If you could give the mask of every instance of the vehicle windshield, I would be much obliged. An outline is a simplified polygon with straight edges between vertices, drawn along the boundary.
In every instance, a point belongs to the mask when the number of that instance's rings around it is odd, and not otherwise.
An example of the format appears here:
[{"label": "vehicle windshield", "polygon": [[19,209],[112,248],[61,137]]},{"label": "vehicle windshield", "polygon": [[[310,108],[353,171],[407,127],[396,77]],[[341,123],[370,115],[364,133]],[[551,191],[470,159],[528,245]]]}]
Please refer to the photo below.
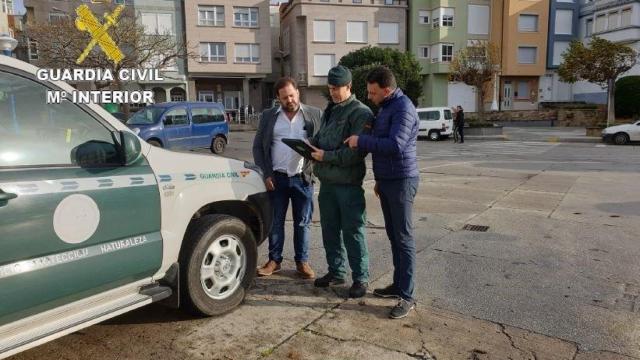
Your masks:
[{"label": "vehicle windshield", "polygon": [[127,125],[149,125],[157,123],[160,117],[164,110],[164,108],[156,107],[147,107],[137,112],[127,121]]}]

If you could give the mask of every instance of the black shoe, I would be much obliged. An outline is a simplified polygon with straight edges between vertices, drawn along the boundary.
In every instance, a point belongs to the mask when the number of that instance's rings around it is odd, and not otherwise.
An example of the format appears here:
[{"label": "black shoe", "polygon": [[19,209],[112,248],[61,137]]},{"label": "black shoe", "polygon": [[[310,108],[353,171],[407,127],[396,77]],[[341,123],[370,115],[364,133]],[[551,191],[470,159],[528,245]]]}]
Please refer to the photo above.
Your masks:
[{"label": "black shoe", "polygon": [[368,287],[368,283],[356,281],[352,285],[349,291],[349,297],[352,298],[358,298],[363,297],[366,293]]},{"label": "black shoe", "polygon": [[397,290],[393,284],[390,285],[384,288],[378,288],[373,290],[373,294],[378,297],[385,298],[399,298],[401,294]]},{"label": "black shoe", "polygon": [[335,278],[331,273],[328,273],[322,277],[315,280],[314,282],[314,286],[317,287],[328,287],[331,285],[341,285],[345,283],[344,279]]},{"label": "black shoe", "polygon": [[415,308],[415,300],[409,300],[401,299],[396,306],[392,308],[390,312],[389,317],[393,319],[398,319],[403,318],[407,316],[411,310]]}]

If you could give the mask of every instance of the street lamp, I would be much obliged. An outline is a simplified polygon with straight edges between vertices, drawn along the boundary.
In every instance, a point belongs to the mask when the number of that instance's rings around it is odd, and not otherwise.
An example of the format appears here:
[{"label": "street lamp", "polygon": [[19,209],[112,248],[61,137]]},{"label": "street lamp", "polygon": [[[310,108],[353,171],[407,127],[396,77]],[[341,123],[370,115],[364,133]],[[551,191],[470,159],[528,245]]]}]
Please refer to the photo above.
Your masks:
[{"label": "street lamp", "polygon": [[18,43],[18,41],[10,36],[10,35],[6,33],[2,33],[1,35],[0,33],[0,50],[2,54],[7,56],[11,56],[12,52],[16,47]]}]

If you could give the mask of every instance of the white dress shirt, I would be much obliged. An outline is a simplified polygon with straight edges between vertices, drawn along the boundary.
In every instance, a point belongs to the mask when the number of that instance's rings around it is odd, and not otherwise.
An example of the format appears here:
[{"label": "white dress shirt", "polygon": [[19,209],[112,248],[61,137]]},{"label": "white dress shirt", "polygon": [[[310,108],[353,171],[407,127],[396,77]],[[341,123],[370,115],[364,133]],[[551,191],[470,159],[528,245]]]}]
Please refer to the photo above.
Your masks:
[{"label": "white dress shirt", "polygon": [[293,150],[287,145],[282,142],[282,138],[303,139],[307,139],[307,133],[304,127],[304,120],[300,110],[296,114],[290,121],[284,110],[280,107],[274,129],[271,151],[273,166],[273,170],[287,173],[290,177],[301,173],[303,166],[304,158]]}]

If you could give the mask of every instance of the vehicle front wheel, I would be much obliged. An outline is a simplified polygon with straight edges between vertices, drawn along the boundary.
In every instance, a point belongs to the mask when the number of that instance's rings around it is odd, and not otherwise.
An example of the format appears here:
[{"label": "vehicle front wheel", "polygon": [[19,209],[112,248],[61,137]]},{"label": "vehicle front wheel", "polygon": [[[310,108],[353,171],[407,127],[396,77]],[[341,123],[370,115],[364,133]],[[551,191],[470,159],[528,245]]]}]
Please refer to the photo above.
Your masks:
[{"label": "vehicle front wheel", "polygon": [[180,256],[181,276],[181,294],[183,303],[188,309],[197,314],[210,316],[223,314],[232,310],[242,302],[254,278],[257,259],[257,246],[252,231],[244,222],[237,218],[225,215],[203,215],[195,224],[191,225]]},{"label": "vehicle front wheel", "polygon": [[627,134],[623,133],[619,133],[615,135],[613,139],[614,143],[618,145],[624,145],[628,143],[629,141],[629,137]]},{"label": "vehicle front wheel", "polygon": [[438,131],[431,131],[429,134],[429,139],[433,141],[438,141],[440,138],[440,132]]},{"label": "vehicle front wheel", "polygon": [[153,146],[162,148],[162,144],[159,141],[155,140],[151,140],[147,141],[149,144]]},{"label": "vehicle front wheel", "polygon": [[222,136],[217,136],[213,141],[212,140],[211,151],[216,154],[223,154],[226,146],[226,141]]}]

